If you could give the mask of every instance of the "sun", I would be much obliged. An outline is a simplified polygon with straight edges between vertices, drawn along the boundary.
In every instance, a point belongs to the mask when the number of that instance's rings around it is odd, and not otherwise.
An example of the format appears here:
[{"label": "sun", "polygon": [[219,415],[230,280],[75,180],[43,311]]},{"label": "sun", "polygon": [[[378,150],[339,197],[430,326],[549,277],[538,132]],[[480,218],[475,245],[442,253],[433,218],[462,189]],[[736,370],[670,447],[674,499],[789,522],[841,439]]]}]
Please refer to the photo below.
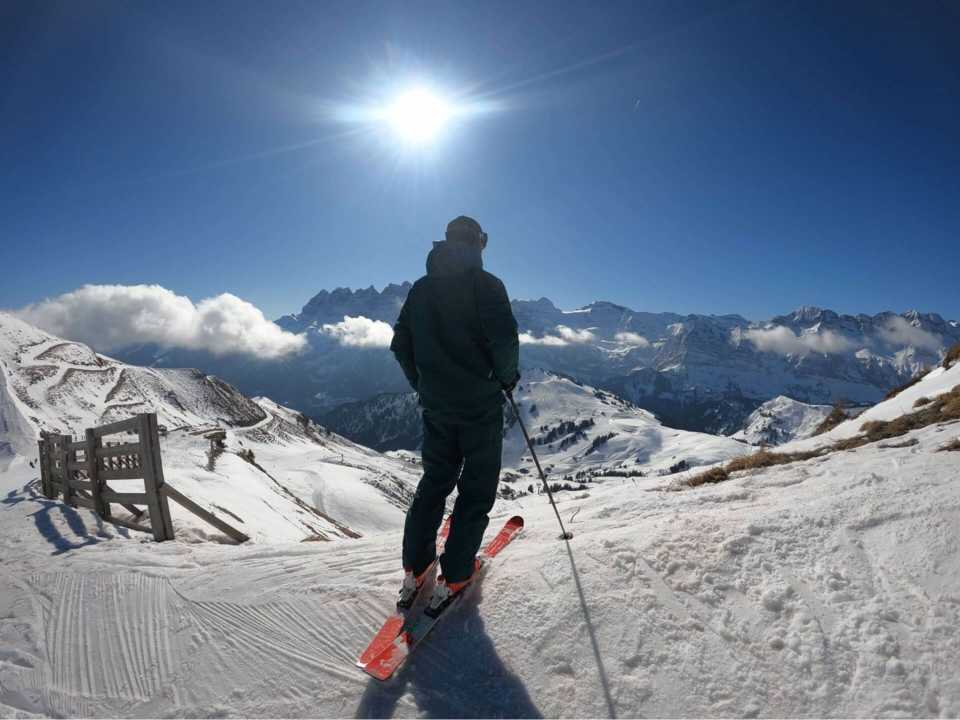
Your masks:
[{"label": "sun", "polygon": [[422,145],[434,140],[447,124],[453,114],[453,106],[441,97],[424,88],[415,88],[399,95],[386,109],[384,116],[386,121],[396,135],[407,144]]}]

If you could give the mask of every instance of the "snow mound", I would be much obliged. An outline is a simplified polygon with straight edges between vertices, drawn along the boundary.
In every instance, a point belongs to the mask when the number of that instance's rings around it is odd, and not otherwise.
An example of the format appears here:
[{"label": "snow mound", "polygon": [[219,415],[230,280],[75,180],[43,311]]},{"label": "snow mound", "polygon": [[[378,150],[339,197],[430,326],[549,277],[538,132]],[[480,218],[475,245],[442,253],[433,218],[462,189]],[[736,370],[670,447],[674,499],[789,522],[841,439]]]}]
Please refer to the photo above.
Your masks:
[{"label": "snow mound", "polygon": [[734,439],[741,440],[752,445],[778,445],[794,440],[810,437],[823,420],[830,414],[832,408],[828,405],[811,405],[781,395],[764,403],[748,417],[743,429],[733,435]]}]

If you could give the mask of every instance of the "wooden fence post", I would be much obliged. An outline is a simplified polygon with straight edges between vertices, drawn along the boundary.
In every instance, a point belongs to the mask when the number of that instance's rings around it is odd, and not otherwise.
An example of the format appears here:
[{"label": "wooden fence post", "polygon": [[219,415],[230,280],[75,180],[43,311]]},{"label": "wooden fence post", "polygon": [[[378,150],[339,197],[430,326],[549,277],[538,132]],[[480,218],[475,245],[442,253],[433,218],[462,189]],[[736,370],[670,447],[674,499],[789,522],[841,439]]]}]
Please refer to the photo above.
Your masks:
[{"label": "wooden fence post", "polygon": [[69,446],[72,441],[72,437],[68,435],[60,434],[57,437],[60,446],[58,456],[61,464],[63,487],[62,489],[63,493],[64,501],[68,506],[76,508],[75,491],[71,484],[72,472],[69,467],[72,454]]},{"label": "wooden fence post", "polygon": [[167,497],[161,491],[164,481],[160,452],[156,413],[148,413],[138,415],[138,432],[144,482],[150,516],[150,524],[156,541],[174,540],[174,532]]},{"label": "wooden fence post", "polygon": [[46,432],[42,432],[40,440],[38,441],[39,459],[39,465],[41,476],[41,490],[43,495],[49,499],[56,499],[56,494],[55,486],[52,479],[50,470],[51,466],[50,456],[51,452],[51,445]]},{"label": "wooden fence post", "polygon": [[110,520],[111,514],[109,503],[104,501],[102,495],[104,483],[99,476],[99,462],[96,450],[102,446],[102,439],[98,437],[92,428],[87,428],[85,432],[87,472],[91,486],[91,490],[95,512],[105,519]]}]

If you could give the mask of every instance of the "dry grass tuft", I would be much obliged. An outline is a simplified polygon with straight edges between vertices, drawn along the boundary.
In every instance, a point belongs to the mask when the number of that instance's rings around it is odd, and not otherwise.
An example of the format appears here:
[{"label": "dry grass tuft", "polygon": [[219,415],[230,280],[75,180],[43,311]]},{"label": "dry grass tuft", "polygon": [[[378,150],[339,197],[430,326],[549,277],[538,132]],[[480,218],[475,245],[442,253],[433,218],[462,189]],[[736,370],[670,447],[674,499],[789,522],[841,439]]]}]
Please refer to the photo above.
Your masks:
[{"label": "dry grass tuft", "polygon": [[920,382],[931,370],[931,368],[923,368],[913,378],[903,385],[893,389],[888,392],[883,400],[888,400],[895,397],[905,390]]},{"label": "dry grass tuft", "polygon": [[930,403],[932,400],[929,398],[924,396],[917,399],[912,407],[917,408]]},{"label": "dry grass tuft", "polygon": [[949,451],[960,451],[960,438],[955,438],[954,440],[941,447],[937,450],[938,452]]},{"label": "dry grass tuft", "polygon": [[[878,441],[902,436],[913,430],[942,422],[960,420],[960,384],[949,392],[927,401],[921,409],[888,421],[877,420],[864,422],[860,427],[861,435],[839,440],[830,445],[809,451],[788,453],[780,453],[762,449],[753,454],[733,459],[723,466],[716,467],[687,479],[684,484],[689,487],[693,487],[727,481],[732,473],[747,470],[765,468],[809,459],[833,452],[850,450]],[[960,450],[959,438],[940,450]],[[916,443],[910,441],[896,445],[888,445],[885,447],[906,447]]]},{"label": "dry grass tuft", "polygon": [[960,385],[956,385],[952,390],[933,399],[923,405],[915,412],[903,415],[890,421],[869,421],[862,424],[861,431],[865,437],[865,443],[901,436],[912,430],[927,426],[935,423],[953,420],[960,420]]},{"label": "dry grass tuft", "polygon": [[692,477],[684,483],[690,487],[695,487],[707,484],[714,484],[729,480],[729,472],[723,467],[718,466]]},{"label": "dry grass tuft", "polygon": [[818,425],[812,436],[817,436],[826,433],[843,422],[848,419],[842,402],[837,402],[834,406],[829,415]]},{"label": "dry grass tuft", "polygon": [[866,443],[863,436],[852,436],[854,437],[845,438],[837,441],[827,449],[829,451],[842,451],[851,450],[860,447]]},{"label": "dry grass tuft", "polygon": [[721,482],[729,479],[730,473],[747,470],[759,469],[810,459],[823,453],[823,449],[794,453],[778,453],[762,449],[753,454],[732,459],[725,466],[713,468],[690,478],[684,482],[690,487],[695,487],[705,484]]},{"label": "dry grass tuft", "polygon": [[960,361],[960,343],[950,348],[947,352],[943,360],[942,365],[945,369],[949,369],[955,362]]},{"label": "dry grass tuft", "polygon": [[798,453],[781,453],[771,452],[763,449],[754,454],[733,459],[725,466],[729,473],[743,470],[764,468],[809,459],[820,454],[820,450]]}]

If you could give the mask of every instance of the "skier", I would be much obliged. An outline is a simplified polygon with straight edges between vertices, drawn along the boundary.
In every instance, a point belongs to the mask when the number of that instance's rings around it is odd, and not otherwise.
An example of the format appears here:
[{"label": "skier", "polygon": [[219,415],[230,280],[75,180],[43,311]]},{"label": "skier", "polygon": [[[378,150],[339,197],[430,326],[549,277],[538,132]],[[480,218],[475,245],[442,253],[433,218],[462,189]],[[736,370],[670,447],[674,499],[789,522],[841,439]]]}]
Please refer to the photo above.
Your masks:
[{"label": "skier", "polygon": [[427,274],[413,285],[396,321],[391,349],[423,406],[423,475],[406,516],[402,554],[405,574],[397,606],[409,608],[436,560],[436,539],[449,493],[458,489],[448,538],[440,561],[441,573],[427,607],[428,613],[440,611],[471,582],[480,566],[477,555],[495,498],[501,465],[503,390],[512,391],[518,381],[518,329],[503,282],[483,269],[481,254],[487,243],[487,235],[476,220],[460,215],[447,225],[444,241],[435,242],[426,262]]}]

